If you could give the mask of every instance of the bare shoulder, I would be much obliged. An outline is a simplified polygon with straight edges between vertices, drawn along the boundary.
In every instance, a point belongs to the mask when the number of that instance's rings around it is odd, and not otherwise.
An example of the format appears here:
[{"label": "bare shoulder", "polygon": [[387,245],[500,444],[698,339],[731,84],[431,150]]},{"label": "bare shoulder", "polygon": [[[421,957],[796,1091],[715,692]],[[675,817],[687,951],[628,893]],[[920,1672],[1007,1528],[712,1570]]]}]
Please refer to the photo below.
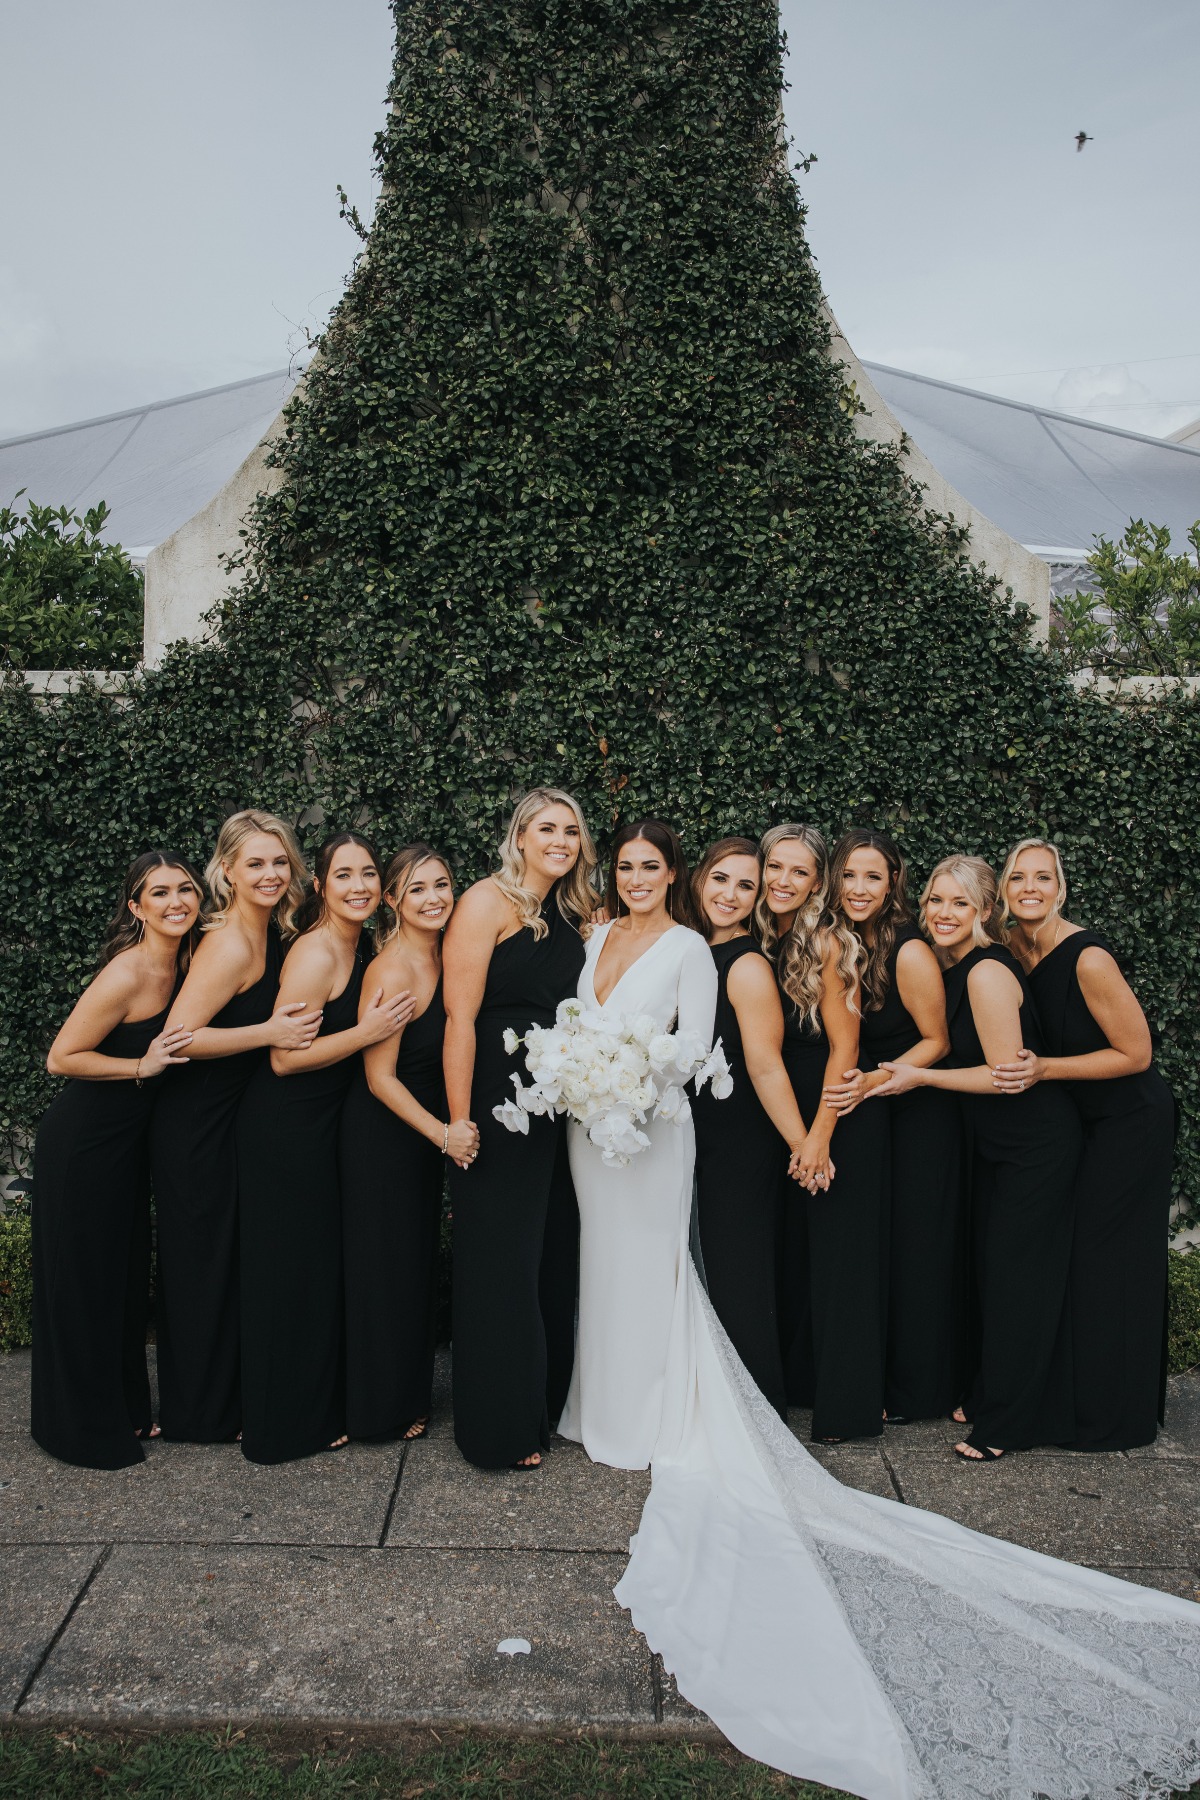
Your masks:
[{"label": "bare shoulder", "polygon": [[194,953],[189,973],[208,974],[236,974],[239,979],[253,968],[255,963],[254,949],[245,934],[234,925],[226,925],[203,933]]},{"label": "bare shoulder", "polygon": [[335,972],[337,960],[333,944],[323,930],[313,930],[295,939],[289,947],[284,960],[284,970],[287,975],[300,975],[304,977],[314,977]]},{"label": "bare shoulder", "polygon": [[460,941],[465,935],[482,939],[490,938],[493,944],[510,929],[514,921],[514,910],[511,903],[491,878],[484,878],[467,889],[457,903],[447,928],[447,934]]},{"label": "bare shoulder", "polygon": [[941,967],[931,945],[924,938],[915,936],[906,939],[897,949],[896,964],[898,970],[907,969],[914,973],[931,971],[941,979]]},{"label": "bare shoulder", "polygon": [[967,984],[969,993],[976,998],[997,1000],[1015,995],[1020,998],[1021,986],[1015,971],[994,959],[989,958],[978,963],[968,971]]},{"label": "bare shoulder", "polygon": [[752,949],[743,954],[732,963],[727,976],[727,991],[735,1000],[742,997],[750,999],[779,995],[774,969],[764,953],[755,944]]},{"label": "bare shoulder", "polygon": [[1079,982],[1082,989],[1098,993],[1103,990],[1111,991],[1129,986],[1112,952],[1097,943],[1086,946],[1080,953],[1076,965]]},{"label": "bare shoulder", "polygon": [[121,952],[99,970],[85,988],[81,997],[89,1006],[102,1007],[108,1012],[118,1011],[123,1013],[136,1003],[142,984],[141,962],[134,950],[128,949]]},{"label": "bare shoulder", "polygon": [[385,997],[410,989],[414,983],[415,970],[405,949],[398,941],[381,949],[374,957],[368,966],[364,977],[363,988],[364,993],[380,987],[384,990]]}]

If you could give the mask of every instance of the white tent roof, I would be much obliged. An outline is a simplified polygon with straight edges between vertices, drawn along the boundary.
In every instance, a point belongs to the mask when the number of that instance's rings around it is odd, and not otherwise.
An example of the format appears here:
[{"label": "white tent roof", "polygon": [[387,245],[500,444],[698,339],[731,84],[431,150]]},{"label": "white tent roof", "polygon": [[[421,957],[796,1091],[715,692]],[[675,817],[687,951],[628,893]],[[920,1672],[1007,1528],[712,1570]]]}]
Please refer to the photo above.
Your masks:
[{"label": "white tent roof", "polygon": [[[870,377],[907,432],[952,485],[1009,535],[1052,560],[1082,559],[1097,534],[1118,535],[1132,516],[1170,525],[1178,547],[1200,512],[1200,450],[1120,430],[873,364],[865,364]],[[24,487],[33,500],[78,511],[105,499],[113,512],[106,536],[142,556],[208,504],[263,436],[296,383],[294,373],[285,370],[55,430],[0,441],[0,504]]]},{"label": "white tent roof", "polygon": [[1098,534],[1117,538],[1132,517],[1170,526],[1177,551],[1186,547],[1186,532],[1200,516],[1200,451],[870,363],[863,365],[889,407],[936,468],[984,514],[1022,544],[1052,560],[1082,559]]}]

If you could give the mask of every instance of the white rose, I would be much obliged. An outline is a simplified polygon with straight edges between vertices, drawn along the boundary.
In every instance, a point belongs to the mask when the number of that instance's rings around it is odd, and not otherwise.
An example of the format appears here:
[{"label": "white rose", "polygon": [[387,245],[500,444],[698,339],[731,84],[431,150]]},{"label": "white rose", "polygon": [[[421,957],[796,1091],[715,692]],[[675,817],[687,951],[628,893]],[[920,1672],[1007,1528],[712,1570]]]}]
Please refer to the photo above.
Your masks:
[{"label": "white rose", "polygon": [[675,1036],[669,1033],[661,1033],[652,1038],[648,1046],[648,1057],[654,1070],[661,1073],[673,1065],[676,1059],[677,1043]]},{"label": "white rose", "polygon": [[653,1039],[658,1033],[658,1025],[650,1014],[638,1014],[628,1021],[627,1031],[630,1038],[645,1050]]}]

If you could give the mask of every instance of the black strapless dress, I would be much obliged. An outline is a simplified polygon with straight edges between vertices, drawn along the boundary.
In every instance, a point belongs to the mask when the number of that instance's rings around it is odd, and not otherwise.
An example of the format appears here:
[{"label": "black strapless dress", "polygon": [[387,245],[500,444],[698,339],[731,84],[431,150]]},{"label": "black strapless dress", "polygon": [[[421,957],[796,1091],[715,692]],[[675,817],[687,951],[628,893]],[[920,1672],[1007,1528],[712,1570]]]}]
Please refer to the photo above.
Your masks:
[{"label": "black strapless dress", "polygon": [[[431,1410],[436,1325],[437,1259],[446,1161],[439,1149],[374,1097],[360,1068],[346,1098],[341,1121],[341,1168],[346,1327],[346,1430],[355,1438],[397,1438]],[[442,1062],[445,1020],[441,979],[425,1011],[408,1023],[400,1037],[396,1062],[396,1078],[437,1118],[447,1116]]]},{"label": "black strapless dress", "polygon": [[[342,1258],[339,1164],[340,1119],[343,1103],[362,1061],[357,1053],[325,1067],[279,1076],[266,1059],[253,1075],[237,1117],[237,1145],[241,1227],[242,1388],[242,1454],[250,1461],[274,1465],[325,1450],[345,1431]],[[346,988],[325,1003],[319,1037],[350,1030],[356,1023],[366,959],[359,948]]]},{"label": "black strapless dress", "polygon": [[786,1147],[763,1107],[747,1073],[738,1019],[727,992],[729,970],[745,955],[764,955],[751,938],[745,936],[711,947],[719,982],[714,1036],[721,1040],[733,1079],[733,1092],[723,1101],[714,1100],[709,1084],[690,1100],[696,1140],[698,1225],[707,1288],[715,1311],[755,1383],[783,1417],[787,1409],[777,1305],[784,1198],[779,1178],[780,1159]]},{"label": "black strapless dress", "polygon": [[[1154,1066],[1139,1074],[1107,1080],[1065,1083],[1083,1122],[1083,1149],[1075,1185],[1076,1210],[1070,1281],[1075,1419],[1074,1446],[1081,1450],[1125,1450],[1153,1442],[1163,1417],[1166,1371],[1165,1315],[1168,1229],[1176,1110],[1171,1091]],[[1086,930],[1067,937],[1036,966],[1029,979],[1050,1056],[1076,1056],[1109,1047],[1084,998],[1078,979],[1078,958],[1089,945],[1111,949],[1101,936]]]},{"label": "black strapless dress", "polygon": [[[889,1416],[917,1419],[944,1416],[963,1399],[968,1379],[967,1322],[968,1265],[967,1244],[968,1185],[962,1116],[958,1095],[923,1087],[897,1098],[864,1102],[868,1107],[887,1106],[890,1129],[891,1204],[885,1402]],[[862,1014],[859,1065],[866,1073],[902,1056],[921,1040],[921,1031],[903,1004],[896,980],[896,960],[903,943],[922,937],[916,926],[900,929],[887,963],[888,985],[881,1008]]]},{"label": "black strapless dress", "polygon": [[[972,1146],[972,1245],[979,1313],[979,1368],[966,1410],[972,1422],[971,1443],[1007,1450],[1069,1442],[1074,1427],[1067,1287],[1074,1211],[1074,1180],[1082,1145],[1078,1116],[1067,1094],[1043,1082],[1019,1095],[963,1095]],[[952,1065],[971,1068],[986,1063],[966,988],[970,970],[986,959],[999,962],[1017,977],[1022,989],[1021,1023],[1024,1046],[1041,1053],[1044,1049],[1037,1014],[1024,973],[1007,948],[993,945],[976,948],[945,973]]]},{"label": "black strapless dress", "polygon": [[[233,1440],[241,1426],[238,1177],[235,1127],[238,1110],[250,1080],[270,1055],[264,1048],[227,1057],[193,1061],[167,1074],[151,1129],[151,1159],[157,1230],[157,1325],[160,1420],[164,1436],[196,1443]],[[264,973],[252,987],[231,999],[210,1023],[214,1029],[232,1029],[266,1022],[274,1011],[285,950],[273,925],[268,933]]]},{"label": "black strapless dress", "polygon": [[[781,1300],[785,1377],[789,1402],[813,1408],[812,1439],[878,1437],[883,1429],[889,1198],[889,1122],[883,1102],[871,1102],[836,1123],[830,1153],[837,1173],[828,1191],[811,1196],[786,1176],[786,1156],[781,1157],[784,1200],[784,1290]],[[823,1029],[805,1024],[789,996],[781,991],[785,1021],[783,1057],[806,1128],[812,1125],[820,1106],[829,1045]]]},{"label": "black strapless dress", "polygon": [[[144,1460],[137,1432],[147,1433],[151,1424],[151,1397],[146,1360],[150,1243],[148,1139],[152,1114],[164,1084],[181,1070],[169,1070],[138,1087],[134,1080],[96,1081],[70,1079],[48,1108],[37,1133],[33,1170],[33,1341],[31,1383],[31,1432],[36,1443],[60,1460],[83,1467],[115,1470]],[[96,1049],[105,1056],[140,1058],[165,1025],[167,1010],[150,1018],[119,1024]]]},{"label": "black strapless dress", "polygon": [[503,1032],[510,1027],[522,1035],[531,1023],[552,1024],[559,1001],[575,995],[586,952],[578,931],[560,914],[553,889],[541,912],[549,933],[539,942],[527,927],[499,943],[492,954],[477,1024],[471,1108],[481,1139],[478,1161],[468,1170],[450,1169],[454,1255],[452,1309],[455,1440],[466,1459],[484,1468],[506,1467],[549,1444],[549,1423],[557,1420],[565,1403],[573,1363],[579,1221],[567,1156],[565,1118],[531,1118],[528,1136],[510,1132],[493,1118],[493,1108],[513,1095],[512,1073],[525,1074],[524,1049],[510,1056],[503,1048]]}]

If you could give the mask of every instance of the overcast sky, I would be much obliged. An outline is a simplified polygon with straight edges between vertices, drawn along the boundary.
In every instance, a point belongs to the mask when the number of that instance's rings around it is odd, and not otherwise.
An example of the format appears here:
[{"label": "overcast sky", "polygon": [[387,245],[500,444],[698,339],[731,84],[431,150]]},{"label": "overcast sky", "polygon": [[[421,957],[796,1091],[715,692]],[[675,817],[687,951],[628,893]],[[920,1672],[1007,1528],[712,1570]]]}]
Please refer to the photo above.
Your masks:
[{"label": "overcast sky", "polygon": [[[809,234],[833,308],[860,356],[1159,435],[1200,416],[1200,0],[782,0],[790,51],[786,113],[798,149],[820,159],[800,182],[810,209]],[[366,215],[374,195],[371,149],[389,76],[392,20],[383,0],[0,0],[0,155],[6,203],[0,242],[0,437],[45,428],[283,367],[334,304],[357,244],[338,214],[339,180]],[[1077,154],[1073,139],[1081,128],[1095,139]]]}]

